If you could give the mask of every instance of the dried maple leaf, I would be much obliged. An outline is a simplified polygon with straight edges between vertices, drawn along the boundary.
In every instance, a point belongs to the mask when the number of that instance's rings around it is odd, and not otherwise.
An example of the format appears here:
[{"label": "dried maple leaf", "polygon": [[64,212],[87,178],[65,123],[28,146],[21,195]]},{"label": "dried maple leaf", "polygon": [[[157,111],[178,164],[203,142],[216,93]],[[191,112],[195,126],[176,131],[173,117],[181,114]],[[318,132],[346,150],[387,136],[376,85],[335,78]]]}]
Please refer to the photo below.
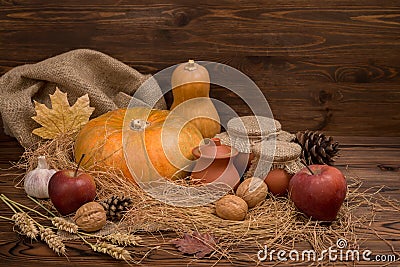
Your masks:
[{"label": "dried maple leaf", "polygon": [[180,251],[186,254],[194,255],[199,258],[205,257],[207,255],[215,251],[218,240],[212,235],[208,233],[201,234],[197,232],[193,232],[192,234],[184,234],[183,238],[173,240],[172,242],[178,249]]},{"label": "dried maple leaf", "polygon": [[37,135],[45,139],[53,139],[62,134],[75,132],[88,122],[89,118],[94,110],[94,108],[89,106],[89,98],[87,94],[77,99],[76,103],[72,106],[70,106],[67,98],[67,94],[62,92],[57,87],[54,94],[50,96],[51,104],[52,108],[50,109],[45,105],[35,101],[34,100],[36,115],[31,118],[44,127],[41,127],[33,130],[32,133]]}]

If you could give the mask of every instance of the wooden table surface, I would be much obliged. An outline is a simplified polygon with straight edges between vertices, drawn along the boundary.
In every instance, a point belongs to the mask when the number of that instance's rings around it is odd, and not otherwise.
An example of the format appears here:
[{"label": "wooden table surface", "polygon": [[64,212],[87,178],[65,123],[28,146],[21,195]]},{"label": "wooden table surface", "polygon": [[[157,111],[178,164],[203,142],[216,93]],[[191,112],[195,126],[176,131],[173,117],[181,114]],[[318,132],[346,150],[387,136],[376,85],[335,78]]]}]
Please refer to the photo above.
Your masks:
[{"label": "wooden table surface", "polygon": [[[358,176],[364,181],[363,188],[386,186],[381,193],[387,197],[400,200],[400,137],[354,137],[345,136],[336,138],[341,144],[342,151],[337,166],[348,176]],[[47,246],[39,242],[33,242],[13,232],[13,225],[6,221],[0,220],[0,266],[38,266],[44,264],[48,266],[94,266],[98,264],[102,266],[121,266],[126,264],[110,258],[110,257],[94,253],[80,242],[67,243],[68,258],[56,256]],[[373,224],[376,234],[372,231],[364,235],[367,240],[360,245],[360,249],[369,249],[376,255],[380,254],[389,255],[396,254],[399,258],[400,246],[400,217],[398,212],[379,211]],[[191,264],[195,266],[208,266],[215,263],[216,259],[197,260],[193,257],[183,256],[169,243],[170,239],[176,237],[171,233],[141,235],[146,245],[151,246],[162,245],[159,249],[152,251],[142,263],[144,265],[174,266]],[[15,140],[2,135],[0,145],[0,168],[1,166],[0,192],[16,200],[26,204],[30,203],[26,197],[23,190],[15,187],[15,175],[11,175],[12,171],[5,170],[10,166],[9,162],[17,160],[21,154],[22,149]],[[223,259],[218,265],[252,266],[256,263],[249,261],[242,261],[230,262]],[[236,253],[247,254],[255,260],[257,251],[244,247],[239,247]],[[2,216],[12,216],[11,212],[4,204],[0,204],[0,212]],[[355,266],[381,266],[381,263],[373,262],[357,262]],[[389,266],[399,266],[399,261],[393,263]]]}]

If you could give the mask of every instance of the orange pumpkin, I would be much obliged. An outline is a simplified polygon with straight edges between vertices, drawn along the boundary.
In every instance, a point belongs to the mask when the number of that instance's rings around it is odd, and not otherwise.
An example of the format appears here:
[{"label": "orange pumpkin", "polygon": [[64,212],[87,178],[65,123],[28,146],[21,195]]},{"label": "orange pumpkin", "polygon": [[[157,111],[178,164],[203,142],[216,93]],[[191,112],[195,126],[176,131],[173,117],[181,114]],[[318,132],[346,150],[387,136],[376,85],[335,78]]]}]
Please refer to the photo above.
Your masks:
[{"label": "orange pumpkin", "polygon": [[76,161],[85,153],[82,166],[88,168],[102,169],[107,167],[111,167],[121,170],[126,178],[135,182],[134,176],[142,181],[147,181],[162,177],[174,180],[186,174],[182,169],[191,163],[193,156],[191,152],[193,148],[199,145],[202,139],[201,133],[193,124],[189,123],[183,118],[175,115],[166,110],[153,110],[142,107],[114,110],[89,121],[82,129],[77,136],[74,149]]}]

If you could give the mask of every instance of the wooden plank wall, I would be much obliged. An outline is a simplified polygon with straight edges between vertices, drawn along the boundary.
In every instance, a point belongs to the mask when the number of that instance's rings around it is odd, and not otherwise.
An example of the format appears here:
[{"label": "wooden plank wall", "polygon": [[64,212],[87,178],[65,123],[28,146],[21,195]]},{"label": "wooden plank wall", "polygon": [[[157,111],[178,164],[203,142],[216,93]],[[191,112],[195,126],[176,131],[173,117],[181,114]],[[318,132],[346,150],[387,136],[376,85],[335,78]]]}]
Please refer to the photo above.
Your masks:
[{"label": "wooden plank wall", "polygon": [[[334,135],[391,136],[400,136],[400,1],[367,0],[355,1],[298,0],[240,1],[236,0],[204,1],[192,1],[176,0],[172,1],[76,0],[66,1],[36,0],[0,0],[0,75],[18,65],[35,62],[77,48],[89,48],[98,50],[113,56],[144,73],[154,73],[166,67],[185,61],[190,58],[225,63],[240,70],[252,78],[265,94],[276,118],[280,120],[285,130],[294,131],[307,129],[322,130]],[[211,95],[229,104],[242,115],[248,112],[234,94],[227,94],[225,89],[216,88]]]}]

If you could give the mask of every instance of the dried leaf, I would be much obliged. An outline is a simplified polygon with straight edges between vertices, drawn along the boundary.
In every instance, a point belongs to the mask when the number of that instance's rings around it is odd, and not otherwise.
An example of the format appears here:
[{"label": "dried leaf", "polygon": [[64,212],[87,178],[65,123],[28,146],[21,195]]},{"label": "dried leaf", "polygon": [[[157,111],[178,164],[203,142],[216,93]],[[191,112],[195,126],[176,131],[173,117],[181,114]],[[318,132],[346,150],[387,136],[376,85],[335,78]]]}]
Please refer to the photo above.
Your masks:
[{"label": "dried leaf", "polygon": [[211,253],[215,251],[218,240],[212,235],[208,233],[201,234],[194,231],[192,235],[188,234],[184,234],[183,238],[174,240],[172,242],[178,249],[180,251],[186,254],[194,254],[197,258],[202,258]]},{"label": "dried leaf", "polygon": [[77,99],[76,103],[72,106],[69,105],[66,93],[61,92],[57,87],[54,94],[50,96],[52,108],[50,109],[46,107],[46,105],[39,103],[35,101],[36,116],[31,118],[44,127],[42,127],[32,130],[32,133],[37,135],[45,139],[53,139],[62,134],[76,132],[88,122],[91,115],[95,108],[89,106],[89,98],[87,94]]}]

